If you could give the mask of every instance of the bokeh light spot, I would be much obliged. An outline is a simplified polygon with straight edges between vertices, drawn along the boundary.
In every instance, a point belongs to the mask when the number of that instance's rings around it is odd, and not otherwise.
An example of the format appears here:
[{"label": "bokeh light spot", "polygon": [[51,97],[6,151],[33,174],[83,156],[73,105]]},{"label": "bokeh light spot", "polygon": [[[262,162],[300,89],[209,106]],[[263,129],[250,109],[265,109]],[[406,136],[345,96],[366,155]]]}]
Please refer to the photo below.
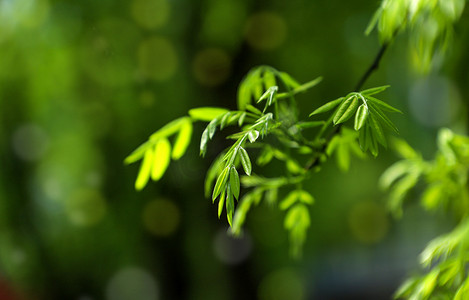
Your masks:
[{"label": "bokeh light spot", "polygon": [[98,223],[106,215],[107,209],[106,201],[103,197],[97,190],[93,189],[80,189],[71,193],[70,197],[66,200],[66,212],[70,220],[74,225],[87,227],[88,226],[92,226]]},{"label": "bokeh light spot", "polygon": [[143,77],[159,81],[163,81],[172,77],[176,71],[178,63],[178,59],[173,45],[168,39],[160,37],[152,37],[142,42],[139,47],[138,52],[139,69]]},{"label": "bokeh light spot", "polygon": [[251,253],[252,247],[252,242],[251,238],[248,234],[244,233],[242,237],[236,237],[230,236],[225,230],[220,230],[216,235],[214,241],[214,249],[216,257],[222,262],[229,265],[235,265],[241,263],[247,259]]},{"label": "bokeh light spot", "polygon": [[180,221],[180,213],[179,209],[172,201],[164,199],[158,199],[148,202],[143,211],[142,217],[145,228],[151,233],[156,236],[168,236],[174,233],[177,229],[179,225]]},{"label": "bokeh light spot", "polygon": [[363,201],[355,204],[350,211],[348,219],[351,232],[358,241],[368,244],[376,243],[382,240],[386,235],[388,233],[389,223],[386,213],[385,208],[381,205],[372,201]]},{"label": "bokeh light spot", "polygon": [[258,296],[260,300],[282,300],[286,299],[291,300],[299,300],[306,299],[305,294],[305,288],[300,277],[297,273],[292,270],[288,269],[284,269],[275,271],[267,275],[261,282],[258,288]]},{"label": "bokeh light spot", "polygon": [[159,299],[159,291],[157,283],[153,276],[148,272],[140,268],[134,267],[128,267],[118,271],[110,280],[106,289],[106,295],[108,300],[155,300]]},{"label": "bokeh light spot", "polygon": [[170,6],[167,0],[134,0],[131,5],[131,10],[132,16],[137,24],[146,29],[156,29],[161,27],[166,24],[169,18],[170,14]]},{"label": "bokeh light spot", "polygon": [[228,77],[230,73],[231,69],[231,60],[228,54],[224,51],[220,49],[210,48],[198,52],[194,59],[193,64],[193,73],[195,78],[200,84],[208,86],[215,86],[220,84],[224,82]]},{"label": "bokeh light spot", "polygon": [[447,78],[439,76],[430,76],[416,82],[411,89],[409,93],[409,104],[412,115],[423,125],[431,127],[436,127],[447,126],[456,119],[457,114],[461,112],[461,97],[456,87]]},{"label": "bokeh light spot", "polygon": [[259,50],[269,50],[279,47],[284,41],[287,34],[287,27],[284,19],[277,14],[270,12],[261,12],[251,16],[246,22],[245,31],[246,42],[253,48]]},{"label": "bokeh light spot", "polygon": [[47,149],[49,144],[49,140],[48,136],[42,128],[37,125],[33,124],[26,124],[19,127],[13,134],[13,148],[17,156],[26,161],[35,161],[41,158],[45,153]]}]

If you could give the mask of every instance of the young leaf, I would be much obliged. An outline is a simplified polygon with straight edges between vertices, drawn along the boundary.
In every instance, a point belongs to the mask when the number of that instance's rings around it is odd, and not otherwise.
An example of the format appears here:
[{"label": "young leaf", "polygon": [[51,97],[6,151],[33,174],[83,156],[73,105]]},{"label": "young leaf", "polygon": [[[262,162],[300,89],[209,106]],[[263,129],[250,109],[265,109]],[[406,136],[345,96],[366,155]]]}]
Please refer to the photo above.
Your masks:
[{"label": "young leaf", "polygon": [[253,106],[249,104],[246,106],[246,110],[247,110],[255,114],[260,116],[261,114],[262,116],[262,112],[260,110]]},{"label": "young leaf", "polygon": [[299,191],[295,190],[293,191],[292,191],[280,202],[279,207],[282,210],[286,210],[289,208],[297,201],[298,197],[298,192]]},{"label": "young leaf", "polygon": [[221,190],[225,190],[229,172],[230,168],[230,166],[226,166],[218,177],[214,188],[212,196],[212,200],[216,199],[218,195],[223,191]]},{"label": "young leaf", "polygon": [[246,174],[246,175],[250,176],[251,175],[252,167],[250,159],[248,154],[246,150],[242,147],[240,147],[239,150],[239,155],[242,166]]},{"label": "young leaf", "polygon": [[218,210],[218,217],[219,219],[223,210],[225,199],[226,194],[225,189],[221,194],[220,199],[219,197]]},{"label": "young leaf", "polygon": [[375,117],[387,127],[392,130],[396,133],[398,133],[398,129],[386,115],[382,112],[380,108],[375,105],[375,104],[368,102],[369,107],[371,111],[371,113],[373,113]]},{"label": "young leaf", "polygon": [[157,181],[162,177],[170,163],[171,147],[169,142],[166,138],[162,138],[156,143],[154,151],[153,164],[152,168],[151,175],[152,180]]},{"label": "young leaf", "polygon": [[360,130],[364,124],[367,118],[368,114],[368,108],[366,104],[361,104],[363,105],[360,105],[355,115],[355,119],[354,128],[356,131]]},{"label": "young leaf", "polygon": [[223,108],[215,107],[199,107],[201,108],[196,108],[189,110],[189,114],[192,119],[199,121],[204,121],[209,122],[223,114],[228,112],[228,110]]},{"label": "young leaf", "polygon": [[309,116],[310,116],[326,112],[331,110],[341,103],[342,102],[344,98],[342,97],[335,100],[329,102],[323,105],[312,112]]},{"label": "young leaf", "polygon": [[141,190],[144,188],[148,181],[150,176],[152,164],[154,157],[152,148],[148,148],[145,152],[136,181],[135,182],[135,189],[137,190]]},{"label": "young leaf", "polygon": [[261,74],[261,70],[262,69],[258,68],[254,70],[253,70],[248,80],[248,84],[249,84],[253,95],[256,100],[260,98],[262,95],[263,88],[262,83]]},{"label": "young leaf", "polygon": [[190,143],[192,132],[192,123],[189,119],[181,125],[181,128],[174,144],[172,155],[172,159],[177,160],[181,158],[183,156],[187,149]]},{"label": "young leaf", "polygon": [[181,117],[167,124],[151,135],[149,138],[150,141],[156,141],[161,138],[167,137],[179,131],[181,124],[186,121],[186,117]]},{"label": "young leaf", "polygon": [[326,123],[323,121],[312,121],[310,122],[300,122],[295,125],[297,128],[302,129],[317,127],[324,125]]},{"label": "young leaf", "polygon": [[256,130],[252,130],[248,132],[248,138],[251,143],[254,143],[257,139],[259,136],[259,131]]},{"label": "young leaf", "polygon": [[269,88],[277,85],[274,73],[269,70],[266,70],[263,75],[263,80],[265,85],[265,89],[268,90]]},{"label": "young leaf", "polygon": [[129,155],[125,158],[124,163],[126,164],[130,164],[135,162],[141,159],[144,155],[146,151],[150,148],[152,144],[148,141],[141,145]]},{"label": "young leaf", "polygon": [[335,125],[342,123],[348,120],[355,112],[358,106],[359,102],[358,98],[354,95],[346,99],[341,105],[334,116],[333,121]]},{"label": "young leaf", "polygon": [[251,93],[248,85],[246,81],[247,77],[243,79],[243,80],[239,86],[238,91],[238,95],[237,99],[238,101],[238,109],[241,110],[245,110],[246,106],[251,103]]},{"label": "young leaf", "polygon": [[230,187],[228,184],[227,188],[226,197],[226,208],[227,220],[230,226],[231,228],[232,226],[232,221],[234,210],[234,201],[232,191],[231,192]]},{"label": "young leaf", "polygon": [[236,199],[239,199],[240,189],[240,184],[239,175],[234,165],[230,167],[230,181],[231,191]]},{"label": "young leaf", "polygon": [[376,139],[377,143],[378,142],[385,147],[387,147],[387,144],[385,136],[381,126],[377,120],[375,119],[373,115],[370,115],[370,120],[369,125],[370,123],[370,128],[372,129],[373,135]]},{"label": "young leaf", "polygon": [[208,128],[206,128],[202,134],[200,144],[200,155],[203,156],[204,156],[207,150],[207,145],[209,138]]},{"label": "young leaf", "polygon": [[365,96],[369,96],[380,93],[381,92],[385,90],[391,86],[389,85],[384,86],[376,87],[364,90],[360,92],[361,94]]},{"label": "young leaf", "polygon": [[280,77],[285,84],[289,87],[294,89],[300,86],[300,84],[288,74],[284,72],[280,72]]},{"label": "young leaf", "polygon": [[401,111],[382,101],[374,97],[368,96],[366,96],[367,100],[368,100],[380,107],[382,109],[386,111],[393,112],[402,113]]}]

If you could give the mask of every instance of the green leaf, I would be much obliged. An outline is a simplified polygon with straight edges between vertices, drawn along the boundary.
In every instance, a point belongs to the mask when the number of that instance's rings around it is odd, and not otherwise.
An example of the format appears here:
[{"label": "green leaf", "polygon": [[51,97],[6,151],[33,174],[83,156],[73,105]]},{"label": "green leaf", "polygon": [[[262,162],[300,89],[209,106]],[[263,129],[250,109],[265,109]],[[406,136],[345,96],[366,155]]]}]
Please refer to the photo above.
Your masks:
[{"label": "green leaf", "polygon": [[246,110],[247,110],[255,114],[260,116],[261,114],[262,116],[262,112],[260,110],[253,106],[249,104],[246,106]]},{"label": "green leaf", "polygon": [[355,112],[358,106],[359,102],[358,97],[354,95],[352,95],[344,101],[343,102],[339,107],[335,115],[334,114],[333,123],[336,125],[342,123],[348,120]]},{"label": "green leaf", "polygon": [[381,16],[382,12],[382,7],[380,7],[374,14],[365,31],[365,35],[369,35],[376,25]]},{"label": "green leaf", "polygon": [[280,72],[279,74],[282,81],[289,87],[294,89],[299,87],[300,85],[300,83],[299,83],[288,74],[284,72]]},{"label": "green leaf", "polygon": [[222,152],[213,162],[209,169],[208,169],[205,180],[204,189],[205,197],[209,197],[214,183],[218,176],[223,170],[224,161],[223,159],[224,155]]},{"label": "green leaf", "polygon": [[239,199],[240,189],[240,182],[239,175],[234,165],[230,169],[230,181],[231,191],[236,199]]},{"label": "green leaf", "polygon": [[360,92],[361,94],[365,96],[369,96],[380,93],[381,92],[385,90],[391,86],[389,85],[384,86],[376,87],[364,90]]},{"label": "green leaf", "polygon": [[186,117],[181,117],[167,124],[157,131],[150,136],[149,139],[151,141],[156,141],[161,138],[167,137],[179,131],[181,124],[185,122],[186,121]]},{"label": "green leaf", "polygon": [[243,112],[240,116],[238,120],[238,125],[240,128],[243,124],[247,114],[245,113],[247,112]]},{"label": "green leaf", "polygon": [[130,164],[135,162],[139,160],[143,157],[145,153],[152,145],[153,144],[148,141],[141,145],[128,156],[125,158],[124,163],[126,164]]},{"label": "green leaf", "polygon": [[385,147],[387,147],[387,144],[385,136],[381,126],[378,121],[377,121],[373,115],[370,115],[369,119],[370,119],[369,125],[370,123],[370,128],[372,129],[373,135],[376,139],[377,143],[378,142]]},{"label": "green leaf", "polygon": [[252,94],[256,100],[260,98],[262,95],[263,89],[261,75],[261,68],[257,68],[252,71],[250,76],[248,80],[248,83],[252,92]]},{"label": "green leaf", "polygon": [[252,130],[248,132],[248,138],[251,143],[254,143],[257,139],[259,136],[259,131],[256,130]]},{"label": "green leaf", "polygon": [[227,181],[230,168],[230,166],[226,166],[218,177],[216,182],[215,185],[212,196],[212,200],[216,199],[219,194],[226,188],[226,183]]},{"label": "green leaf", "polygon": [[223,114],[228,112],[228,110],[223,108],[215,107],[199,107],[201,108],[196,108],[189,110],[189,114],[192,119],[199,121],[204,121],[209,122]]},{"label": "green leaf", "polygon": [[309,116],[310,116],[326,112],[331,110],[337,106],[342,102],[344,98],[342,97],[335,100],[329,102],[323,105],[312,112]]},{"label": "green leaf", "polygon": [[200,144],[200,155],[204,157],[207,150],[207,145],[209,138],[208,128],[206,128],[202,134]]},{"label": "green leaf", "polygon": [[368,108],[366,104],[364,103],[360,105],[355,115],[354,129],[357,131],[361,129],[363,126],[367,118],[368,114]]},{"label": "green leaf", "polygon": [[304,190],[299,190],[298,193],[298,197],[300,201],[300,202],[311,205],[312,204],[315,202],[314,198],[311,194]]},{"label": "green leaf", "polygon": [[142,190],[145,186],[147,183],[149,179],[154,156],[153,154],[153,150],[152,148],[148,148],[145,152],[136,181],[135,182],[135,189],[138,190]]},{"label": "green leaf", "polygon": [[374,97],[368,96],[366,96],[367,100],[371,101],[374,105],[375,104],[382,109],[389,112],[393,112],[402,113],[401,111],[382,101]]},{"label": "green leaf", "polygon": [[221,194],[221,195],[219,199],[218,208],[218,217],[219,219],[221,215],[223,210],[225,199],[226,194],[225,189]]},{"label": "green leaf", "polygon": [[386,115],[381,110],[381,109],[372,103],[369,103],[368,101],[368,103],[371,113],[373,113],[376,118],[387,127],[396,133],[398,133],[398,129]]},{"label": "green leaf", "polygon": [[325,124],[325,122],[323,121],[313,121],[309,122],[300,122],[295,125],[297,128],[302,129],[312,128],[321,126]]},{"label": "green leaf", "polygon": [[293,190],[280,202],[279,206],[280,210],[286,210],[292,206],[293,204],[297,202],[298,198],[298,192],[297,190]]},{"label": "green leaf", "polygon": [[226,208],[227,220],[230,226],[231,228],[232,226],[232,222],[234,210],[234,201],[232,191],[230,191],[230,186],[227,186],[226,199]]},{"label": "green leaf", "polygon": [[264,74],[263,75],[263,80],[265,85],[265,89],[267,90],[272,87],[277,85],[276,80],[274,73],[269,70],[265,70]]},{"label": "green leaf", "polygon": [[295,88],[294,91],[295,95],[297,93],[304,92],[320,83],[321,82],[323,78],[321,77],[320,77],[315,78],[315,79],[305,83]]},{"label": "green leaf", "polygon": [[175,161],[179,159],[183,156],[186,151],[188,146],[189,146],[191,140],[192,130],[193,129],[191,120],[187,118],[187,122],[184,122],[181,126],[181,128],[178,135],[173,148],[172,157]]},{"label": "green leaf", "polygon": [[157,181],[162,177],[170,163],[171,146],[167,138],[162,138],[156,143],[155,147],[151,175],[152,180]]},{"label": "green leaf", "polygon": [[247,77],[243,79],[243,80],[239,86],[238,91],[238,106],[239,110],[245,110],[247,105],[250,104],[251,100],[251,92],[248,85],[246,79],[248,78]]},{"label": "green leaf", "polygon": [[239,155],[242,166],[246,174],[246,175],[250,176],[251,175],[252,167],[251,162],[249,156],[247,152],[243,147],[239,147]]}]

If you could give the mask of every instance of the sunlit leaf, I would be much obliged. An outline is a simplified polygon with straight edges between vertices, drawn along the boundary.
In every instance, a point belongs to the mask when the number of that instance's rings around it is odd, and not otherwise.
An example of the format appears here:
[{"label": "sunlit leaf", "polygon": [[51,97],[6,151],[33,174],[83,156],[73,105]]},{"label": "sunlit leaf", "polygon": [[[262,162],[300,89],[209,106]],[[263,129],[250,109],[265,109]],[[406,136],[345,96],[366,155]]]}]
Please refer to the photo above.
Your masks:
[{"label": "sunlit leaf", "polygon": [[395,108],[388,104],[376,98],[369,96],[367,96],[366,99],[370,101],[374,104],[375,104],[382,109],[386,111],[393,112],[401,113],[402,115],[402,112],[396,108]]},{"label": "sunlit leaf", "polygon": [[200,121],[204,121],[209,122],[223,114],[228,112],[228,110],[223,108],[215,107],[199,107],[201,108],[196,108],[189,110],[189,114],[192,119]]},{"label": "sunlit leaf", "polygon": [[309,116],[310,116],[322,113],[329,111],[333,109],[337,106],[342,102],[344,98],[342,97],[335,100],[329,102],[323,105],[312,112]]},{"label": "sunlit leaf", "polygon": [[230,188],[229,184],[227,187],[226,198],[226,210],[227,220],[231,228],[232,225],[232,222],[234,210],[234,200],[232,192],[230,189]]},{"label": "sunlit leaf", "polygon": [[157,181],[163,176],[170,162],[171,148],[169,141],[165,138],[162,138],[156,143],[154,151],[153,163],[151,172],[151,176],[152,180]]},{"label": "sunlit leaf", "polygon": [[389,85],[384,86],[376,87],[364,90],[360,92],[361,94],[365,96],[369,96],[380,93],[381,92],[385,90],[391,86]]},{"label": "sunlit leaf", "polygon": [[251,143],[254,143],[257,139],[259,136],[259,131],[256,130],[252,130],[248,132],[248,138]]},{"label": "sunlit leaf", "polygon": [[239,198],[240,190],[240,184],[239,175],[234,165],[230,169],[230,182],[231,190],[235,198],[237,199]]},{"label": "sunlit leaf", "polygon": [[260,110],[253,106],[249,104],[246,106],[246,110],[247,110],[255,114],[260,116],[261,114],[262,116],[262,112]]},{"label": "sunlit leaf", "polygon": [[238,91],[238,106],[239,110],[245,110],[247,105],[250,104],[251,100],[251,92],[245,78],[241,83],[239,86]]},{"label": "sunlit leaf", "polygon": [[251,175],[252,167],[250,159],[248,154],[246,150],[242,147],[240,147],[239,150],[239,155],[242,166],[246,174],[246,175],[250,176]]},{"label": "sunlit leaf", "polygon": [[296,203],[299,197],[298,192],[297,190],[293,190],[280,202],[279,207],[282,210],[286,210],[291,207],[294,203]]},{"label": "sunlit leaf", "polygon": [[348,120],[355,112],[359,104],[359,102],[358,98],[354,95],[348,98],[344,101],[342,103],[339,107],[335,115],[334,114],[333,123],[336,125],[342,123]]},{"label": "sunlit leaf", "polygon": [[224,207],[225,199],[226,195],[226,191],[224,189],[223,192],[221,194],[219,198],[218,209],[218,217],[219,219],[221,215]]},{"label": "sunlit leaf", "polygon": [[145,153],[152,145],[150,142],[146,142],[141,145],[128,156],[125,158],[124,163],[126,164],[130,164],[135,162],[139,160],[143,157]]},{"label": "sunlit leaf", "polygon": [[149,139],[151,141],[157,141],[158,139],[167,137],[179,131],[180,127],[182,123],[186,122],[186,117],[181,117],[167,124],[157,131],[150,136]]},{"label": "sunlit leaf", "polygon": [[265,85],[265,89],[267,90],[272,87],[277,85],[276,80],[274,73],[269,70],[265,70],[264,74],[263,75],[263,80]]},{"label": "sunlit leaf", "polygon": [[135,189],[137,190],[141,190],[144,188],[148,181],[150,177],[151,170],[154,157],[154,153],[152,148],[150,148],[145,151],[144,155],[137,178],[135,182]]},{"label": "sunlit leaf", "polygon": [[183,156],[186,151],[188,146],[189,146],[191,139],[192,131],[193,127],[192,126],[192,122],[188,119],[187,122],[183,123],[180,130],[173,147],[172,158],[175,160],[177,160]]},{"label": "sunlit leaf", "polygon": [[205,180],[204,189],[205,197],[209,197],[212,190],[213,185],[218,176],[223,170],[224,163],[223,158],[223,153],[222,153],[215,159],[210,167],[207,172]]},{"label": "sunlit leaf", "polygon": [[357,131],[361,129],[365,122],[367,118],[368,114],[368,108],[366,104],[361,104],[357,110],[356,114],[355,115],[354,129]]},{"label": "sunlit leaf", "polygon": [[203,156],[205,155],[207,149],[207,145],[209,138],[208,128],[207,130],[206,128],[202,134],[200,144],[200,155]]},{"label": "sunlit leaf", "polygon": [[300,86],[300,83],[299,83],[288,74],[284,72],[280,72],[280,77],[285,84],[289,87],[294,89]]},{"label": "sunlit leaf", "polygon": [[218,177],[216,182],[215,185],[212,196],[212,200],[216,199],[219,194],[226,188],[226,181],[227,183],[230,167],[231,166],[226,166]]}]

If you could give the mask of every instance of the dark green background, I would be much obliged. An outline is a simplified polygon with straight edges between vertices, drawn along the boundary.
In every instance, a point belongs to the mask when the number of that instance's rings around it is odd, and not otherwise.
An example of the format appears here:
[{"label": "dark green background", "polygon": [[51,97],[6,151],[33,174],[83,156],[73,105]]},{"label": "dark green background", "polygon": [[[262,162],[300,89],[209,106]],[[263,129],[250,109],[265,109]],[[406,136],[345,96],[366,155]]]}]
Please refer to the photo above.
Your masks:
[{"label": "dark green background", "polygon": [[[190,151],[179,161],[173,162],[162,180],[137,193],[133,187],[139,165],[123,166],[123,159],[154,131],[195,106],[218,106],[235,108],[237,85],[249,69],[262,63],[289,73],[301,83],[323,75],[324,81],[311,91],[298,97],[303,118],[321,104],[350,92],[372,61],[380,46],[375,32],[367,37],[362,33],[378,4],[374,1],[279,1],[212,0],[198,1],[169,0],[95,1],[0,0],[0,299],[142,299],[387,299],[406,275],[417,270],[417,255],[431,238],[448,229],[452,222],[443,214],[426,214],[411,198],[403,219],[395,221],[385,210],[385,194],[377,186],[378,178],[385,168],[397,159],[391,151],[385,151],[376,159],[354,160],[348,174],[340,173],[332,159],[308,183],[307,189],[317,198],[311,209],[312,222],[302,260],[289,258],[287,233],[283,230],[283,212],[265,205],[253,209],[248,217],[244,239],[234,240],[226,234],[227,222],[216,218],[216,206],[203,197],[203,179],[210,162],[227,143],[220,137],[211,143],[206,159],[198,158],[198,141],[204,125],[196,124]],[[434,138],[439,127],[448,126],[462,134],[466,130],[468,87],[468,20],[466,12],[456,27],[455,40],[444,59],[430,74],[422,75],[412,68],[406,35],[399,36],[385,55],[378,71],[372,75],[365,87],[391,84],[381,98],[405,113],[391,116],[405,139],[429,160],[435,150]]]}]

